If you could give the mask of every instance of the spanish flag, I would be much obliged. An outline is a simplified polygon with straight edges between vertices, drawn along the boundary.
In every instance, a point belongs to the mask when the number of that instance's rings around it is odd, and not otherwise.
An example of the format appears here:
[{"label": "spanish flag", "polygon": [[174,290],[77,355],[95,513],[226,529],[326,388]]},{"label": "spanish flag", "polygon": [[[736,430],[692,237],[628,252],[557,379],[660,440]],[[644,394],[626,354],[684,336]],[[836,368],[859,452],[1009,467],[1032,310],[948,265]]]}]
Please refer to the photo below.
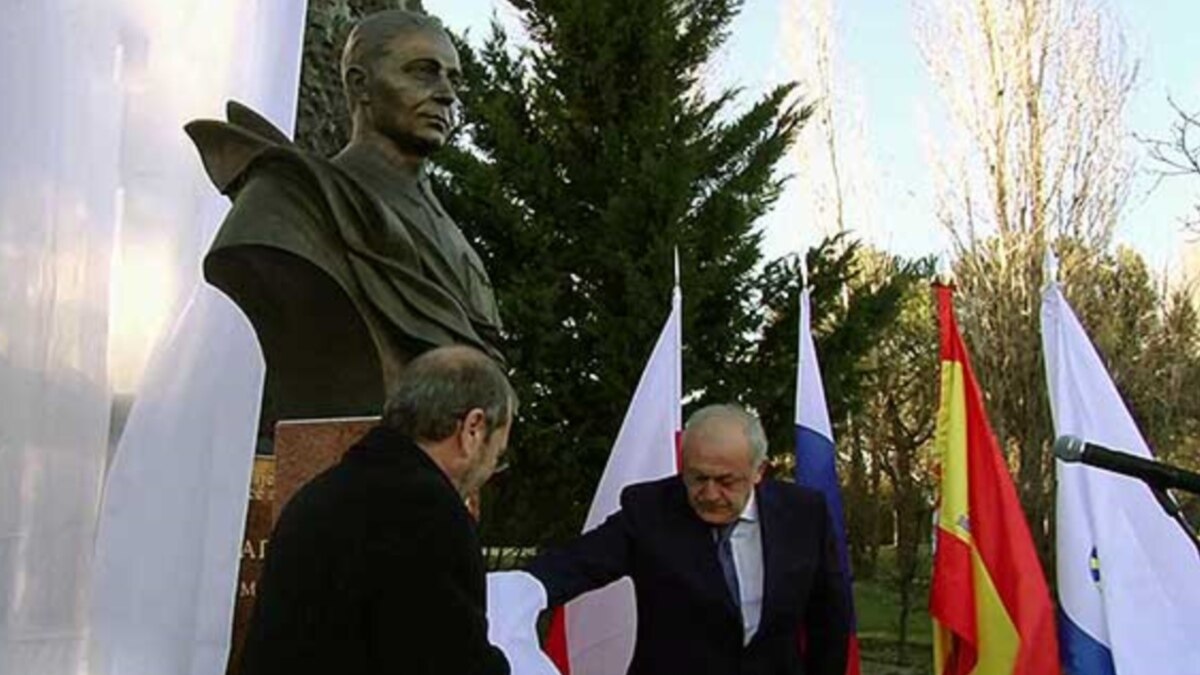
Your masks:
[{"label": "spanish flag", "polygon": [[1055,675],[1060,673],[1054,611],[1044,575],[1010,475],[986,416],[982,398],[954,317],[952,288],[935,286],[941,330],[941,391],[935,442],[940,468],[940,481],[929,613],[934,620],[934,662],[937,675]]}]

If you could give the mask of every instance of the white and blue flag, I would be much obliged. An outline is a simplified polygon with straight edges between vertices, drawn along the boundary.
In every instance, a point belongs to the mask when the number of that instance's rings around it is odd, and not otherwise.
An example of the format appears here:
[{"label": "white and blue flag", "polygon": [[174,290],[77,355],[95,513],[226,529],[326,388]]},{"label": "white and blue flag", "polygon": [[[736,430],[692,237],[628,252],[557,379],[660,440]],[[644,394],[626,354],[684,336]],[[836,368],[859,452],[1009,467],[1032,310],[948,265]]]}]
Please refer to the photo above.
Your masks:
[{"label": "white and blue flag", "polygon": [[[1160,675],[1200,673],[1200,556],[1179,525],[1166,515],[1149,488],[1139,480],[1083,465],[1057,462],[1056,538],[1060,646],[1064,671],[1072,675]],[[1043,345],[1055,434],[1077,436],[1087,441],[1147,458],[1153,457],[1098,355],[1056,283],[1049,284],[1043,294],[1041,315]]]}]

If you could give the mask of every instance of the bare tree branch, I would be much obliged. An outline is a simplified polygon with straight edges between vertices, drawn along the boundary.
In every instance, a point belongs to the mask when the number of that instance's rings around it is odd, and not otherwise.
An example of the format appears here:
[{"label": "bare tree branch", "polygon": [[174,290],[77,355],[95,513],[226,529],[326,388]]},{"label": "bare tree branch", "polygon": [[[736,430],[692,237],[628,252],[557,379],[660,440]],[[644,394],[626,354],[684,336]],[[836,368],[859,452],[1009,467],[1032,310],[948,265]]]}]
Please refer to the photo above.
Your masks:
[{"label": "bare tree branch", "polygon": [[1037,320],[1043,278],[1041,261],[1049,245],[1065,238],[1085,243],[1089,251],[1105,250],[1128,194],[1133,162],[1125,147],[1124,111],[1138,70],[1126,57],[1122,37],[1095,0],[919,0],[918,43],[945,106],[945,118],[929,153],[937,167],[939,215],[955,247],[960,316],[1002,448],[1013,448],[1018,487],[1041,552],[1050,552],[1048,518],[1053,476],[1043,457],[1051,425],[1045,397]]},{"label": "bare tree branch", "polygon": [[[1154,165],[1150,170],[1157,178],[1154,189],[1165,179],[1186,176],[1200,177],[1200,128],[1200,112],[1187,112],[1172,97],[1168,96],[1168,102],[1176,114],[1176,120],[1171,124],[1170,135],[1166,138],[1145,137],[1137,134],[1133,135],[1145,148]],[[1200,203],[1196,203],[1193,215],[1184,219],[1184,224],[1194,231],[1200,231]]]}]

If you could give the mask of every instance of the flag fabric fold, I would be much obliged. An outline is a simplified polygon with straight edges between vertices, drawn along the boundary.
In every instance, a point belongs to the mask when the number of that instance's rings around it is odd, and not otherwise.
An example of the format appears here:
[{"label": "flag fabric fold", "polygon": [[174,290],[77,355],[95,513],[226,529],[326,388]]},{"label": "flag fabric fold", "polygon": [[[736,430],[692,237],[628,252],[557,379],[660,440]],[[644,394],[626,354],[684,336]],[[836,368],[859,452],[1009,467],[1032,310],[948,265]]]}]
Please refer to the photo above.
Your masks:
[{"label": "flag fabric fold", "polygon": [[[641,377],[612,450],[586,519],[583,532],[590,531],[619,509],[620,492],[628,485],[669,476],[677,472],[677,444],[682,425],[681,342],[681,294],[677,285],[673,291],[671,311]],[[564,675],[605,675],[625,672],[632,657],[636,627],[636,610],[632,584],[627,578],[577,598],[555,613],[546,650]]]},{"label": "flag fabric fold", "polygon": [[93,569],[91,673],[110,675],[214,675],[225,672],[229,652],[243,524],[245,520],[263,373],[262,357],[248,321],[234,305],[212,288],[200,288],[150,366],[108,477],[100,518]]},{"label": "flag fabric fold", "polygon": [[823,494],[830,512],[839,562],[845,574],[845,591],[851,614],[851,632],[848,648],[847,675],[858,675],[861,670],[854,609],[843,504],[837,472],[835,445],[811,328],[810,289],[806,288],[801,292],[795,403],[795,479],[798,484],[817,490]]},{"label": "flag fabric fold", "polygon": [[[136,398],[116,445],[105,481],[91,561],[87,674],[92,675],[215,675],[226,672],[263,382],[263,359],[251,325],[234,303],[200,278],[201,257],[229,207],[227,199],[213,190],[182,128],[186,120],[217,115],[231,98],[260,111],[282,130],[294,128],[307,3],[302,0],[174,0],[170,2],[115,1],[91,4],[110,8],[121,29],[116,61],[126,91],[120,131],[121,241],[128,254],[115,269],[118,287],[153,286],[145,297],[178,297],[179,312],[165,319],[161,333],[139,308],[140,291],[127,296],[130,334],[144,337],[149,360],[135,390]],[[114,331],[126,324],[114,313]]]},{"label": "flag fabric fold", "polygon": [[970,365],[968,355],[955,321],[952,290],[944,285],[935,287],[941,331],[941,392],[935,441],[940,474],[930,606],[934,627],[934,671],[939,675],[997,674],[1028,675],[1056,675],[1059,671],[1054,610],[1033,541],[1000,448],[988,422],[981,393]]},{"label": "flag fabric fold", "polygon": [[[1057,468],[1056,520],[1057,574],[1060,616],[1059,635],[1064,669],[1074,675],[1132,675],[1196,673],[1200,666],[1200,564],[1194,547],[1180,527],[1166,515],[1147,486],[1137,480],[1079,464],[1058,463]],[[1043,291],[1041,314],[1045,366],[1056,435],[1070,435],[1146,458],[1153,457],[1103,363],[1056,282]]]},{"label": "flag fabric fold", "polygon": [[520,675],[558,675],[558,670],[542,649],[538,639],[536,626],[539,613],[546,608],[547,599],[545,589],[537,579],[525,571],[500,571],[487,573],[488,641],[500,649],[508,660],[511,672]]}]

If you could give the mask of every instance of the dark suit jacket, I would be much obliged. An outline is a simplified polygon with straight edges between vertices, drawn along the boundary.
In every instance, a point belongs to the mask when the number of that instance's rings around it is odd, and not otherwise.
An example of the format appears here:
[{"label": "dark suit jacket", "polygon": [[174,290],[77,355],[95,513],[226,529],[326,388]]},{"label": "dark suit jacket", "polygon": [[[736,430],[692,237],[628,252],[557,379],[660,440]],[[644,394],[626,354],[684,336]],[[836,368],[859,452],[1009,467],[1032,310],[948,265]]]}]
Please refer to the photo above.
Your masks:
[{"label": "dark suit jacket", "polygon": [[[620,510],[595,529],[562,548],[538,556],[527,569],[545,585],[551,607],[627,575],[635,586],[637,613],[636,647],[628,673],[686,673],[690,675],[779,674],[844,675],[848,632],[848,613],[841,572],[835,553],[830,517],[820,494],[791,484],[763,481],[756,491],[763,547],[764,595],[760,625],[750,643],[744,647],[742,620],[728,592],[718,562],[711,528],[697,517],[686,500],[686,490],[678,476],[631,486],[622,491]],[[801,653],[798,637],[802,627],[806,634],[805,653]]]},{"label": "dark suit jacket", "polygon": [[321,474],[296,493],[279,518],[269,546],[244,654],[242,675],[360,674],[507,674],[510,670],[502,653],[487,642],[485,570],[474,524],[456,490],[433,461],[409,439],[390,429],[378,426],[344,456],[340,463]]}]

